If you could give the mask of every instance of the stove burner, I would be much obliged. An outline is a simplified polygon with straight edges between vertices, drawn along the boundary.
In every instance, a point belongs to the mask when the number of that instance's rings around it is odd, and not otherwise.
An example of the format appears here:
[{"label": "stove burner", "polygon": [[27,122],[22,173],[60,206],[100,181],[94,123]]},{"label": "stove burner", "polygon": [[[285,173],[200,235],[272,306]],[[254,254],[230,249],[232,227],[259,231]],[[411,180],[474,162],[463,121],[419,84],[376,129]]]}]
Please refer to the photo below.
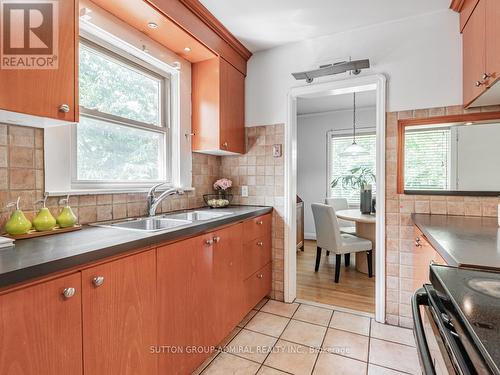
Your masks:
[{"label": "stove burner", "polygon": [[467,285],[473,290],[488,296],[495,298],[500,298],[500,280],[496,279],[478,278],[472,278],[467,281]]}]

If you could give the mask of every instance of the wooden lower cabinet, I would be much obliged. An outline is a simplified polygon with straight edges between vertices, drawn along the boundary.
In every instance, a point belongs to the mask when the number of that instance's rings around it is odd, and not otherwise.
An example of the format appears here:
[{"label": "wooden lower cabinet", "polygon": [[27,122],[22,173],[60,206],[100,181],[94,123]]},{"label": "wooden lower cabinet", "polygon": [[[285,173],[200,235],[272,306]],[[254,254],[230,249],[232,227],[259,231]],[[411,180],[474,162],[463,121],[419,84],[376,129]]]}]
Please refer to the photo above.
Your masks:
[{"label": "wooden lower cabinet", "polygon": [[246,310],[248,311],[258,304],[271,290],[272,271],[271,267],[271,263],[269,263],[261,269],[256,272],[247,279],[244,283]]},{"label": "wooden lower cabinet", "polygon": [[214,320],[214,313],[211,307],[212,302],[213,284],[212,274],[213,268],[213,234],[208,234],[161,247],[157,249],[158,281],[158,297],[159,335],[158,345],[166,349],[159,354],[159,368],[161,374],[190,374],[212,353],[202,350],[191,350],[191,348],[208,348],[217,344],[213,328]]},{"label": "wooden lower cabinet", "polygon": [[157,373],[157,356],[151,353],[150,348],[157,344],[156,274],[156,250],[150,250],[91,268],[82,271],[83,331],[83,360],[85,374],[102,374],[111,375],[134,374],[153,375]]},{"label": "wooden lower cabinet", "polygon": [[243,224],[239,224],[214,232],[213,275],[213,298],[215,314],[215,319],[213,323],[217,344],[221,342],[238,323],[239,323],[246,313],[245,308],[245,302],[243,296],[243,270],[242,254],[243,246],[242,242]]},{"label": "wooden lower cabinet", "polygon": [[[0,296],[0,375],[75,375],[82,374],[82,348],[81,277],[79,272],[71,275],[48,281],[5,294]],[[68,298],[63,297],[63,291],[68,288],[74,288],[74,295]]]}]

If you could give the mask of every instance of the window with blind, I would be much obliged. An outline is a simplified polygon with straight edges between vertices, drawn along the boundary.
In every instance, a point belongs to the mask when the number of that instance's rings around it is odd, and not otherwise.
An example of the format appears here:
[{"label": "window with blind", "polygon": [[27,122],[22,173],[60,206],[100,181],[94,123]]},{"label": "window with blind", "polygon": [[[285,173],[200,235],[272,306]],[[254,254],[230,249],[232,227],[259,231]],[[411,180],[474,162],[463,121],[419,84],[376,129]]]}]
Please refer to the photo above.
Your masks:
[{"label": "window with blind", "polygon": [[451,170],[450,166],[451,156],[451,136],[450,128],[428,129],[406,129],[405,134],[405,163],[404,167],[405,185],[405,190],[450,190]]},{"label": "window with blind", "polygon": [[[346,198],[350,206],[357,207],[360,203],[360,190],[342,186],[342,184],[338,184],[336,187],[332,188],[330,184],[335,178],[348,175],[353,168],[360,167],[364,167],[372,169],[374,175],[376,171],[376,134],[370,134],[358,135],[356,138],[357,143],[365,149],[368,153],[367,155],[351,156],[343,156],[342,154],[346,148],[352,144],[352,135],[346,136],[337,136],[333,133],[329,133],[328,140],[328,162],[327,168],[329,197],[340,198]],[[373,193],[374,195],[376,186],[372,184]]]}]

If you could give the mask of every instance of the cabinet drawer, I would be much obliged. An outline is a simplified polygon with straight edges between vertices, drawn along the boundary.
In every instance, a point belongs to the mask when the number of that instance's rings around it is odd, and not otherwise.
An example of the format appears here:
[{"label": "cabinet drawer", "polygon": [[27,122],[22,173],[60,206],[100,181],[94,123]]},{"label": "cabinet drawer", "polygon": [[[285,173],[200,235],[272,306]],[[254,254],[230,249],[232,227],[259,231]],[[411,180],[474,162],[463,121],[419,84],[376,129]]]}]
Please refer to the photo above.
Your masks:
[{"label": "cabinet drawer", "polygon": [[271,231],[271,214],[267,214],[251,219],[244,222],[244,242],[246,243],[248,242],[264,236],[267,233]]},{"label": "cabinet drawer", "polygon": [[259,270],[271,261],[271,233],[269,230],[265,235],[254,240],[249,241],[244,245],[243,256],[243,265],[244,279],[250,277],[251,275]]},{"label": "cabinet drawer", "polygon": [[272,270],[271,263],[269,263],[261,269],[250,276],[244,283],[244,288],[246,299],[247,310],[251,309],[261,301],[264,297],[270,293],[271,289]]}]

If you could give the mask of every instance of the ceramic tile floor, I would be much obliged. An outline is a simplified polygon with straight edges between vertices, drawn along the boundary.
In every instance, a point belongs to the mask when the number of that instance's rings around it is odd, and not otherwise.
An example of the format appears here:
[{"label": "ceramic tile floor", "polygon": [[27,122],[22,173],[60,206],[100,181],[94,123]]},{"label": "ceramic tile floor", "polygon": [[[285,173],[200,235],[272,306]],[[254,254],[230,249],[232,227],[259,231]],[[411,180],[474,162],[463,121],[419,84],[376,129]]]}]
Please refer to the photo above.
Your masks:
[{"label": "ceramic tile floor", "polygon": [[223,349],[214,355],[194,373],[204,375],[252,375],[308,374],[377,375],[421,374],[412,331],[410,330],[378,323],[366,315],[351,313],[300,303],[287,304],[267,299],[257,305],[222,344]]}]

